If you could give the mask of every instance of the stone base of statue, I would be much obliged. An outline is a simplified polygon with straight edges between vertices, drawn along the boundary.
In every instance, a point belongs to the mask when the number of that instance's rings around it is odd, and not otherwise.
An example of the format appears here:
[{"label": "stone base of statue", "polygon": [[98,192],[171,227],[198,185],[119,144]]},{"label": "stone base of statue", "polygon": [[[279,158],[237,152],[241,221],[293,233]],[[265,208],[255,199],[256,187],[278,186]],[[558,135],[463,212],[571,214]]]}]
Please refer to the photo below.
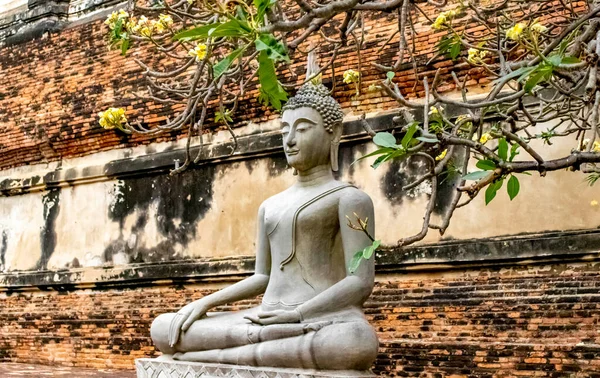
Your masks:
[{"label": "stone base of statue", "polygon": [[145,358],[135,360],[137,374],[137,378],[253,378],[311,378],[315,377],[324,378],[372,378],[376,376],[370,372],[362,371],[328,371],[278,368],[258,367],[205,363],[171,361]]}]

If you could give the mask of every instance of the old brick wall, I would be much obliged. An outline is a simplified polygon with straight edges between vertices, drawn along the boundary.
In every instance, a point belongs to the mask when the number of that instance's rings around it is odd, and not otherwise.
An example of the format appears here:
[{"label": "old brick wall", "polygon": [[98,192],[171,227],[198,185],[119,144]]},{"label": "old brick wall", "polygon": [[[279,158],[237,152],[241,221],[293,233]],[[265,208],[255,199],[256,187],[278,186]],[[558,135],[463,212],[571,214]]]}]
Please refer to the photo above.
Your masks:
[{"label": "old brick wall", "polygon": [[[457,266],[391,264],[390,259],[398,259],[396,253],[379,259],[376,288],[365,307],[366,316],[380,334],[380,351],[374,370],[383,376],[434,377],[600,377],[600,255],[592,253],[514,260],[481,262],[479,269],[469,262]],[[144,282],[115,282],[98,285],[64,285],[31,290],[9,290],[0,295],[0,360],[18,362],[132,369],[134,358],[158,355],[148,337],[151,320],[161,313],[177,310],[190,301],[229,284],[235,276],[219,280],[155,280]],[[242,301],[218,310],[236,310],[255,305],[258,301]]]},{"label": "old brick wall", "polygon": [[[169,133],[153,138],[137,135],[129,136],[117,131],[107,131],[99,127],[97,113],[111,106],[126,107],[128,119],[152,126],[163,122],[179,108],[142,102],[131,95],[131,91],[138,91],[145,88],[141,69],[132,58],[139,58],[145,61],[155,53],[147,46],[140,46],[129,52],[127,58],[121,57],[119,51],[108,51],[104,40],[107,30],[101,18],[79,21],[58,32],[50,33],[26,42],[0,47],[0,73],[5,80],[0,80],[0,168],[52,161],[130,146],[177,139],[182,133]],[[332,79],[330,71],[323,76],[324,82],[330,87],[336,82],[335,97],[339,100],[346,112],[362,113],[399,107],[396,102],[379,93],[368,93],[367,88],[385,77],[384,73],[377,70],[370,64],[375,61],[390,65],[396,57],[397,36],[380,52],[379,47],[394,31],[396,20],[394,14],[373,14],[366,22],[367,39],[362,54],[363,93],[354,99],[355,87],[342,82],[342,75],[345,69],[358,69],[358,58],[352,45],[341,49],[336,65],[336,77]],[[443,57],[434,58],[435,46],[444,33],[431,29],[430,22],[421,16],[415,26],[419,79],[426,75],[432,76],[440,66],[446,79],[452,69],[462,78],[469,71],[471,85],[488,83],[480,68],[472,68],[464,60],[450,61]],[[261,122],[276,117],[274,113],[258,105],[255,83],[247,91],[247,98],[240,103],[238,116],[234,118],[236,128],[250,122]],[[395,79],[408,97],[418,96],[423,90],[421,86],[414,87],[415,79],[412,64],[407,63],[397,72]],[[282,71],[280,78],[285,83],[301,82],[305,69],[304,60],[301,56],[291,69],[300,76],[294,80],[289,70]],[[332,51],[323,43],[321,59],[327,61]],[[452,90],[455,86],[450,78],[440,90]],[[422,5],[425,12],[434,14],[439,11],[430,5]],[[209,126],[215,126],[209,113]],[[425,65],[432,58],[431,64]]]}]

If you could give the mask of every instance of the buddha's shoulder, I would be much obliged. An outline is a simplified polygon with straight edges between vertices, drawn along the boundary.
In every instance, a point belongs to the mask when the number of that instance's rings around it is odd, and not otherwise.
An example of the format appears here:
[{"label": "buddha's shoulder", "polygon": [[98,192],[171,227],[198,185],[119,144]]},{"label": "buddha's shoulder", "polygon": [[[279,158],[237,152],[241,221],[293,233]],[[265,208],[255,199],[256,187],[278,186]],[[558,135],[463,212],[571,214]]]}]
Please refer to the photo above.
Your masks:
[{"label": "buddha's shoulder", "polygon": [[369,195],[360,189],[354,186],[348,186],[339,191],[339,203],[342,205],[347,205],[358,204],[372,207],[373,205],[372,200]]},{"label": "buddha's shoulder", "polygon": [[[362,205],[372,206],[372,200],[367,194],[358,188],[352,185],[348,185],[347,183],[337,181],[328,188],[322,191],[332,191],[328,196],[329,198],[337,198],[340,204],[364,204]],[[280,208],[282,203],[290,202],[290,196],[295,195],[291,187],[270,197],[263,201],[260,207],[263,211],[268,211],[269,208],[274,207]],[[316,196],[323,193],[315,193],[314,195]]]},{"label": "buddha's shoulder", "polygon": [[281,202],[285,200],[288,196],[288,194],[289,188],[272,196],[264,200],[260,206],[261,209],[265,210],[273,206],[280,206]]}]

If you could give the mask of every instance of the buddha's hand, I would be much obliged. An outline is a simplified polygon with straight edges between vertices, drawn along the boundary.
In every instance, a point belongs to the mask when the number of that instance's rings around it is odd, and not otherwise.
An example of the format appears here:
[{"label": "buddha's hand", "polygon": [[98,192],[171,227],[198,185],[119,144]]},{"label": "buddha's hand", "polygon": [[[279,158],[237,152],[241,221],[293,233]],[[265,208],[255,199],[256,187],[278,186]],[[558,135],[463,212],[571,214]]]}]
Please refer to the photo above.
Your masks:
[{"label": "buddha's hand", "polygon": [[245,316],[245,318],[256,324],[265,325],[281,324],[292,323],[298,323],[302,321],[302,317],[301,313],[297,310],[288,311],[284,310],[274,310],[276,311],[262,312],[255,315],[251,315]]},{"label": "buddha's hand", "polygon": [[172,348],[177,343],[180,337],[181,333],[187,331],[192,324],[201,317],[210,309],[202,299],[200,299],[185,306],[175,314],[170,324],[168,337],[169,339],[169,344]]}]

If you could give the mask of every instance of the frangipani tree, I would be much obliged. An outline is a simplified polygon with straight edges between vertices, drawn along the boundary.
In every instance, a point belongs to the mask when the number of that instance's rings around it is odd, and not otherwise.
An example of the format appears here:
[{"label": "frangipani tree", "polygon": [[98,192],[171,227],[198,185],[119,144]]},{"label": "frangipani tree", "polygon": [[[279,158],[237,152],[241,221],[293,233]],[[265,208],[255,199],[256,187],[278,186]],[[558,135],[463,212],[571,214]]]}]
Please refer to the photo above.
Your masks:
[{"label": "frangipani tree", "polygon": [[[180,171],[202,158],[201,152],[192,158],[188,152],[192,135],[201,135],[209,113],[230,129],[239,103],[246,96],[250,83],[257,78],[261,103],[279,110],[293,86],[279,81],[277,73],[287,69],[293,60],[305,60],[310,40],[319,39],[330,47],[330,59],[294,85],[311,80],[320,80],[321,73],[334,69],[339,49],[353,45],[360,60],[357,67],[342,74],[344,82],[356,85],[357,93],[361,90],[361,71],[364,66],[360,53],[368,36],[365,32],[365,19],[375,12],[384,12],[397,15],[397,28],[383,44],[398,38],[395,61],[371,63],[382,73],[380,83],[369,87],[396,100],[400,109],[396,119],[399,138],[390,133],[374,133],[363,116],[363,123],[378,149],[364,157],[374,159],[373,168],[393,159],[423,159],[426,163],[420,178],[402,188],[406,190],[428,181],[432,188],[421,231],[417,234],[397,241],[402,246],[422,240],[431,228],[444,233],[456,208],[466,205],[482,191],[488,204],[504,186],[512,200],[520,191],[519,174],[544,174],[563,169],[585,172],[591,185],[600,178],[600,89],[598,85],[598,68],[600,53],[600,1],[502,0],[452,2],[411,0],[191,0],[147,2],[131,0],[127,10],[113,13],[106,21],[109,28],[109,43],[126,54],[130,46],[141,43],[151,44],[172,63],[168,71],[159,71],[140,61],[148,83],[148,92],[139,95],[149,101],[184,104],[183,109],[164,125],[148,128],[139,123],[129,123],[120,109],[109,109],[101,115],[100,125],[130,133],[158,134],[165,131],[187,129],[188,155]],[[426,19],[432,29],[444,34],[437,46],[436,57],[442,56],[484,72],[492,80],[485,95],[469,96],[469,75],[441,69],[429,76],[418,73],[415,25],[418,19]],[[439,180],[450,173],[456,174],[457,185],[447,209],[437,225],[431,222]],[[394,75],[408,65],[414,66],[416,84],[425,94],[419,99],[408,100]],[[550,145],[561,137],[573,144],[570,152],[556,159],[545,160],[534,145]],[[451,83],[460,95],[452,97],[440,92]],[[357,260],[370,257],[378,241],[371,248],[357,254]],[[423,10],[426,2],[439,11],[432,17]],[[352,227],[364,231],[364,221],[359,220]],[[451,107],[463,110],[454,116],[447,111]],[[549,125],[545,131],[539,131],[540,125]]]}]

